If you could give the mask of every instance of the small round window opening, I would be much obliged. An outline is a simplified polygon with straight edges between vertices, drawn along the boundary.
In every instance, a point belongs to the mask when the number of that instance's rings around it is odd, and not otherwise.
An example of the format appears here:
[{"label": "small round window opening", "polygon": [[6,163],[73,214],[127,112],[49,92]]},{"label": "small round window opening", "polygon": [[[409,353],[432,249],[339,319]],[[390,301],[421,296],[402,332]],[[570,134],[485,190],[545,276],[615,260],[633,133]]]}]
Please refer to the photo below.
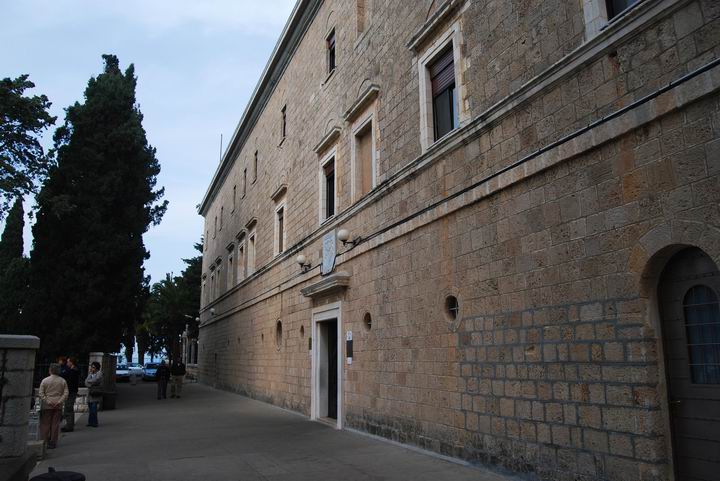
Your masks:
[{"label": "small round window opening", "polygon": [[278,350],[281,348],[282,344],[282,323],[279,319],[276,324],[276,329],[275,336],[276,346]]},{"label": "small round window opening", "polygon": [[370,313],[366,312],[363,317],[363,324],[366,330],[368,330],[368,331],[372,329],[372,318]]},{"label": "small round window opening", "polygon": [[459,304],[457,298],[454,296],[448,296],[445,301],[445,307],[446,313],[450,320],[456,320],[458,316],[459,312]]}]

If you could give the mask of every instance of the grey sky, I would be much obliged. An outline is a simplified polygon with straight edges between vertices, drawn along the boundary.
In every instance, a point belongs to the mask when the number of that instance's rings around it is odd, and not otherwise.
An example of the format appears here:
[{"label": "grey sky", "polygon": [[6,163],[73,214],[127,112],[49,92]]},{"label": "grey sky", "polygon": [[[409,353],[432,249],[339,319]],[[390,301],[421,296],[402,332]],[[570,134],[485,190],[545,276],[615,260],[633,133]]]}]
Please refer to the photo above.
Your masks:
[{"label": "grey sky", "polygon": [[[57,126],[63,122],[63,108],[80,100],[89,78],[102,72],[102,54],[111,53],[118,55],[123,69],[134,62],[138,79],[137,98],[145,118],[144,125],[150,143],[157,148],[157,155],[162,167],[158,185],[165,186],[170,206],[160,226],[152,228],[144,237],[152,257],[144,266],[155,282],[167,272],[179,273],[183,266],[181,258],[195,255],[192,246],[202,235],[202,221],[194,207],[200,202],[219,160],[221,132],[226,142],[233,131],[294,4],[294,0],[134,0],[112,1],[90,0],[0,0],[0,77],[14,77],[27,72],[36,86],[35,93],[45,93],[53,103],[52,114],[58,116]],[[25,240],[28,252],[32,236],[27,225]],[[45,145],[51,145],[52,132],[47,132]]]}]

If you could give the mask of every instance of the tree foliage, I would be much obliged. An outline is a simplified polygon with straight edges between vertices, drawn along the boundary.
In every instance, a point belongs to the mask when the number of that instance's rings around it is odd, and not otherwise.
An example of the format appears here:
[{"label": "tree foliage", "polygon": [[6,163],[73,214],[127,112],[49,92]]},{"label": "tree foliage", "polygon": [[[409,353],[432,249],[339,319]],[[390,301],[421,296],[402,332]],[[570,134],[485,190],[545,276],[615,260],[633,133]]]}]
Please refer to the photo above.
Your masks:
[{"label": "tree foliage", "polygon": [[55,123],[56,118],[47,113],[51,104],[45,95],[27,97],[24,92],[35,87],[34,83],[28,80],[28,75],[23,75],[15,79],[5,78],[0,81],[0,220],[4,217],[11,200],[36,192],[36,186],[46,177],[51,164],[39,141],[39,136],[44,130]]},{"label": "tree foliage", "polygon": [[5,227],[0,240],[0,333],[17,333],[23,330],[20,318],[28,282],[28,259],[23,256],[23,240],[24,214],[22,198],[17,198],[7,217]]},{"label": "tree foliage", "polygon": [[154,148],[149,145],[142,124],[143,117],[136,103],[136,79],[132,63],[123,74],[116,56],[104,55],[104,72],[88,82],[83,103],[76,103],[67,109],[64,123],[54,134],[57,165],[53,167],[37,198],[38,206],[37,221],[33,227],[34,246],[31,255],[31,296],[24,314],[42,340],[41,351],[48,356],[61,352],[82,354],[92,351],[116,352],[122,339],[140,318],[145,297],[143,261],[150,256],[141,238],[150,226],[159,223],[168,203],[160,201],[164,189],[156,189],[156,177],[160,170]]},{"label": "tree foliage", "polygon": [[[179,340],[187,324],[192,333],[197,327],[193,319],[197,316],[200,303],[200,289],[202,262],[202,255],[184,260],[186,267],[180,276],[174,276],[167,274],[165,279],[153,284],[144,314],[144,323],[142,329],[148,337],[148,352],[158,354],[164,350],[172,355],[179,355]],[[202,253],[202,244],[195,244],[195,249]]]}]

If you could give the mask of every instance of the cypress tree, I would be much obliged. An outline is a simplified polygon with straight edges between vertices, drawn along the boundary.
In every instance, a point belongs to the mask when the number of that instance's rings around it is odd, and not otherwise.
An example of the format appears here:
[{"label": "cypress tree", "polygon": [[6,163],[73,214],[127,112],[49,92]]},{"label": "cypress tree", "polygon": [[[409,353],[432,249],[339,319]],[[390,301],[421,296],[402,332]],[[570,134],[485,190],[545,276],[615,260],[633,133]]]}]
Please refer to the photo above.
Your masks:
[{"label": "cypress tree", "polygon": [[12,260],[22,258],[23,254],[23,242],[24,212],[22,198],[18,197],[15,201],[7,217],[5,227],[0,238],[0,273],[4,273]]},{"label": "cypress tree", "polygon": [[38,197],[37,221],[33,227],[34,246],[31,255],[31,293],[24,315],[41,339],[41,353],[48,357],[63,353],[85,354],[91,351],[115,352],[119,349],[123,334],[133,327],[142,310],[144,272],[143,263],[149,256],[142,237],[150,226],[159,223],[168,203],[160,201],[164,189],[156,189],[156,177],[160,170],[155,149],[148,144],[135,94],[137,81],[132,64],[122,73],[116,56],[104,55],[104,72],[88,81],[83,103],[76,103],[67,109],[65,123],[54,133],[58,164],[53,167]]},{"label": "cypress tree", "polygon": [[20,320],[28,279],[28,261],[23,255],[23,241],[24,213],[22,198],[17,198],[14,203],[7,217],[5,227],[0,238],[0,333],[20,334],[28,331],[23,326]]}]

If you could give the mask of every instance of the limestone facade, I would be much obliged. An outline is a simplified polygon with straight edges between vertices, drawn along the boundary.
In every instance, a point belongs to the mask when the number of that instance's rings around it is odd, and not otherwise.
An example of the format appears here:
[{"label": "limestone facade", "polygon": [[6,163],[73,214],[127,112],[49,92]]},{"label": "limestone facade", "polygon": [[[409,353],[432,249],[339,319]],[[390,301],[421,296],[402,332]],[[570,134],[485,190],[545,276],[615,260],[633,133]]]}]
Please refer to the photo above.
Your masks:
[{"label": "limestone facade", "polygon": [[[477,0],[391,1],[299,0],[199,209],[205,220],[204,272],[198,359],[198,380],[317,417],[318,335],[315,316],[336,308],[340,354],[338,427],[349,427],[453,456],[551,480],[680,480],[678,447],[674,448],[666,350],[656,291],[666,262],[685,247],[698,247],[717,264],[720,259],[720,3],[713,0],[645,0],[612,17],[604,0]],[[435,141],[430,65],[451,45],[455,83],[456,129]],[[320,274],[323,235],[346,228],[357,245],[338,243],[333,278]],[[334,159],[334,216],[327,218],[327,160]],[[370,174],[358,167],[366,145],[372,145]],[[346,332],[353,334],[352,364],[344,356]],[[330,39],[334,40],[335,70],[328,73]],[[306,273],[295,261],[300,253],[311,263]]]}]

